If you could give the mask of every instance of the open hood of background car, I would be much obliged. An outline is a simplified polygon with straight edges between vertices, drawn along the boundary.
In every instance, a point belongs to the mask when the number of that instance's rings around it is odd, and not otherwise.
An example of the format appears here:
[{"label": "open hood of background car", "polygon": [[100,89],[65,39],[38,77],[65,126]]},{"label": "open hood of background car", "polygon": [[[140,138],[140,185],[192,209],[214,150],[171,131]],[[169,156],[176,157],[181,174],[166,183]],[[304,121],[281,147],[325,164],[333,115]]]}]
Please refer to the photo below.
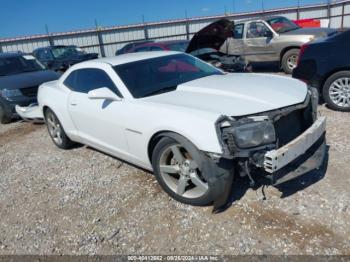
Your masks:
[{"label": "open hood of background car", "polygon": [[234,22],[227,19],[221,19],[207,26],[195,34],[190,42],[186,52],[190,53],[196,50],[204,48],[212,48],[218,51],[227,38],[232,36],[233,30]]}]

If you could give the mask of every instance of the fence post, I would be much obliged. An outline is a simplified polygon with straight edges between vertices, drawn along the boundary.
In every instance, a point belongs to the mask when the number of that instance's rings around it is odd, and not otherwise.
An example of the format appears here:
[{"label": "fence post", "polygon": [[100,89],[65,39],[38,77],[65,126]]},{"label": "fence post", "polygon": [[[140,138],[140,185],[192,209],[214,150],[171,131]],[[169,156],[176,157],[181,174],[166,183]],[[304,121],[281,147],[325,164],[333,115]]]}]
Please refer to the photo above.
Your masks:
[{"label": "fence post", "polygon": [[145,39],[148,40],[149,39],[148,28],[147,24],[145,22],[143,27]]},{"label": "fence post", "polygon": [[344,28],[344,22],[345,8],[345,3],[343,3],[342,6],[342,13],[341,24],[341,28]]},{"label": "fence post", "polygon": [[54,41],[51,35],[49,34],[48,33],[48,38],[47,36],[50,46],[54,46]]},{"label": "fence post", "polygon": [[54,42],[51,35],[49,31],[48,25],[46,24],[45,23],[45,28],[47,36],[47,39],[50,45],[50,46],[54,46]]},{"label": "fence post", "polygon": [[100,51],[102,57],[106,57],[105,52],[103,40],[102,33],[99,26],[98,27],[98,23],[96,19],[94,20],[95,24],[96,32],[98,40],[98,43]]},{"label": "fence post", "polygon": [[189,40],[190,40],[190,36],[189,23],[188,19],[186,19],[186,26],[185,24],[186,30],[186,39]]},{"label": "fence post", "polygon": [[95,29],[97,30],[96,32],[97,34],[99,47],[101,54],[102,57],[106,57],[104,46],[102,34],[101,30],[99,28]]},{"label": "fence post", "polygon": [[297,20],[300,20],[300,1],[298,1],[297,12]]},{"label": "fence post", "polygon": [[331,2],[332,1],[328,0],[327,13],[328,18],[330,21],[331,17]]}]

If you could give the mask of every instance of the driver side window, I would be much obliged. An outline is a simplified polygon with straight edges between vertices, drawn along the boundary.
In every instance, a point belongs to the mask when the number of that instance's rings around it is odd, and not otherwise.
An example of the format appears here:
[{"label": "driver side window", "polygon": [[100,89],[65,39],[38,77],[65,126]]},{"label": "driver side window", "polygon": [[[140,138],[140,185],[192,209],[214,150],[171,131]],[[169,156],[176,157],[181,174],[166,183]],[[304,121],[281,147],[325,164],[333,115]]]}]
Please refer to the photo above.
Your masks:
[{"label": "driver side window", "polygon": [[121,98],[123,97],[113,82],[107,74],[103,70],[95,68],[86,68],[80,69],[74,71],[68,76],[64,82],[65,85],[73,91],[81,93],[87,93],[93,90],[104,87],[108,88]]},{"label": "driver side window", "polygon": [[251,22],[248,26],[247,34],[247,38],[262,38],[267,37],[268,33],[271,32],[267,26],[264,23],[260,22]]}]

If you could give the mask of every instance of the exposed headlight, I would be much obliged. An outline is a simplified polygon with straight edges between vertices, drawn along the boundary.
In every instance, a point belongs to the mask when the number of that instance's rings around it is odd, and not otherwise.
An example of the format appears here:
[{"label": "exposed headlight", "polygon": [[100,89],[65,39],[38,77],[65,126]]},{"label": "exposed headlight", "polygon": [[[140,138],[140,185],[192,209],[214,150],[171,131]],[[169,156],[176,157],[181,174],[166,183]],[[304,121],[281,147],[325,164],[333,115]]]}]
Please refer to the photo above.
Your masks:
[{"label": "exposed headlight", "polygon": [[0,95],[4,97],[9,98],[13,97],[20,96],[22,95],[20,91],[21,90],[15,89],[2,89],[4,90],[0,90]]},{"label": "exposed headlight", "polygon": [[259,122],[255,122],[244,124],[240,126],[235,127],[234,136],[235,141],[237,146],[241,148],[248,148],[260,146],[272,143],[276,140],[276,136],[274,127],[272,123],[268,121],[261,121]]}]

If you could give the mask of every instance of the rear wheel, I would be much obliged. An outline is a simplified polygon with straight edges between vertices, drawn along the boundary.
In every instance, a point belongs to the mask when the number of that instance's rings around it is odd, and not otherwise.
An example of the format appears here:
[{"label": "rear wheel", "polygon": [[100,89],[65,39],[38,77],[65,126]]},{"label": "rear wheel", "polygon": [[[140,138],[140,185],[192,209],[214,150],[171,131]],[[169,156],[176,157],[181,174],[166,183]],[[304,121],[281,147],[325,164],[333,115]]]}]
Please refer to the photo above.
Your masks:
[{"label": "rear wheel", "polygon": [[282,61],[282,67],[285,73],[288,74],[292,74],[292,73],[295,67],[296,69],[299,53],[299,49],[295,49],[297,48],[287,51],[283,56]]},{"label": "rear wheel", "polygon": [[159,142],[154,149],[152,156],[152,162],[155,175],[163,190],[176,200],[183,203],[193,205],[207,205],[213,201],[210,190],[208,181],[204,178],[203,174],[208,171],[201,164],[204,160],[201,152],[191,143],[187,140],[177,141],[174,138],[164,137]]},{"label": "rear wheel", "polygon": [[7,115],[3,105],[1,103],[0,106],[0,123],[2,124],[6,124],[10,123],[12,119],[11,120],[11,116]]},{"label": "rear wheel", "polygon": [[350,111],[350,71],[342,71],[334,74],[328,78],[324,85],[323,92],[323,98],[330,108],[340,111]]},{"label": "rear wheel", "polygon": [[75,143],[69,139],[69,138],[66,134],[59,120],[55,114],[50,108],[46,109],[44,113],[45,119],[49,134],[51,138],[56,146],[62,149],[68,149],[72,147]]}]

